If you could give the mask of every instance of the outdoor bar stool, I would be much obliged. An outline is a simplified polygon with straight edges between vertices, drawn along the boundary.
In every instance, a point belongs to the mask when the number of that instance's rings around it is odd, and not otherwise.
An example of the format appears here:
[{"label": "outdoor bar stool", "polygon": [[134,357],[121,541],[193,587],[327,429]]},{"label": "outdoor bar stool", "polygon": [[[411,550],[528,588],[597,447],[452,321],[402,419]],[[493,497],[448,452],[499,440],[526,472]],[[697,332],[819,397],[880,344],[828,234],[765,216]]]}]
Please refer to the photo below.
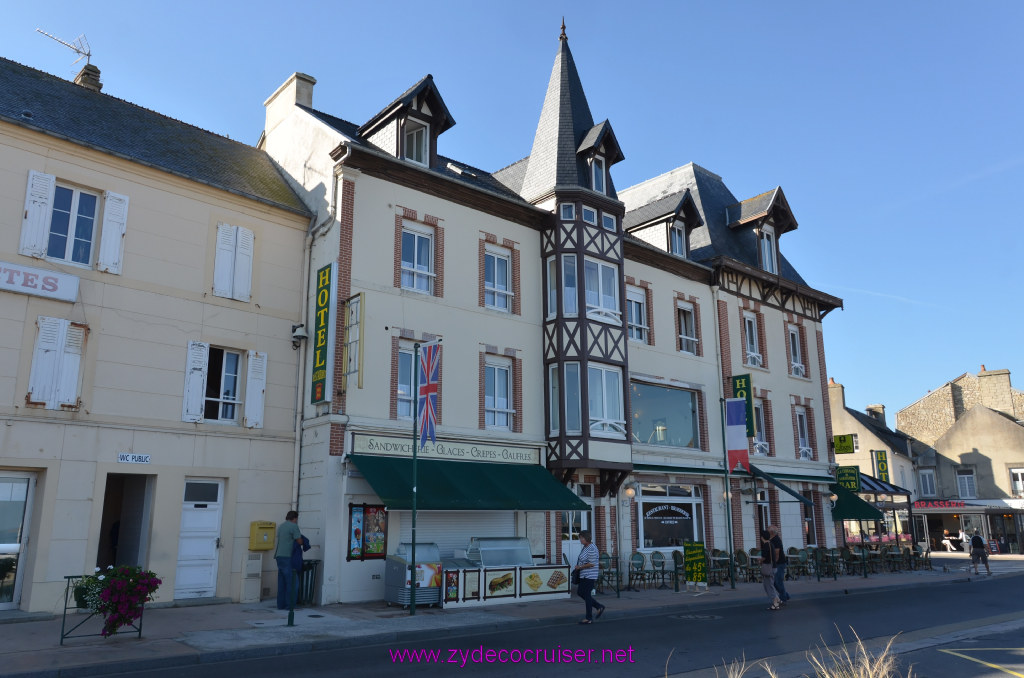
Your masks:
[{"label": "outdoor bar stool", "polygon": [[665,567],[665,557],[663,553],[659,551],[653,551],[650,555],[651,568],[650,571],[650,579],[652,584],[655,579],[660,579],[661,582],[658,588],[660,590],[669,588],[665,581],[668,574]]},{"label": "outdoor bar stool", "polygon": [[646,568],[646,559],[643,553],[635,552],[630,556],[627,588],[634,591],[640,591],[634,584],[638,581],[646,587],[648,575],[648,571]]}]

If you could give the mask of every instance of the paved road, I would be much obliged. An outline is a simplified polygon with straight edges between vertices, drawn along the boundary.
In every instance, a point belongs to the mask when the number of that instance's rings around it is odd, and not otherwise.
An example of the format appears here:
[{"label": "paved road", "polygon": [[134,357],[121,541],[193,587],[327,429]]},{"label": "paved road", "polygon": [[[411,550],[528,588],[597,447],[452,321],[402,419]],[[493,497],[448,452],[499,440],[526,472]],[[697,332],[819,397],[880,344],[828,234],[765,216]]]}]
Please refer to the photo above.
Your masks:
[{"label": "paved road", "polygon": [[1024,677],[1024,633],[1018,628],[1011,630],[959,640],[905,654],[902,659],[906,665],[912,665],[916,678],[1005,678],[1009,676]]},{"label": "paved road", "polygon": [[[658,615],[616,620],[613,599],[604,618],[592,626],[566,625],[540,625],[532,629],[446,637],[432,641],[357,648],[131,674],[150,678],[296,675],[316,677],[360,675],[441,677],[453,675],[595,677],[628,675],[638,678],[688,673],[743,656],[749,659],[790,656],[788,670],[799,676],[792,664],[817,645],[838,643],[841,633],[849,639],[852,627],[863,639],[912,633],[927,646],[930,630],[941,633],[945,624],[971,625],[998,615],[1023,616],[1019,602],[1024,591],[1024,577],[1016,576],[1001,579],[939,584],[925,588],[900,588],[879,592],[794,601],[781,612],[768,612],[763,604],[722,608],[689,615]],[[933,677],[981,676],[982,665],[956,656],[924,649],[908,657],[928,667]],[[395,663],[399,652],[418,652],[432,660]],[[963,673],[942,672],[962,661]],[[986,645],[1012,644],[1000,638]],[[950,642],[947,648],[956,650],[957,642]]]}]

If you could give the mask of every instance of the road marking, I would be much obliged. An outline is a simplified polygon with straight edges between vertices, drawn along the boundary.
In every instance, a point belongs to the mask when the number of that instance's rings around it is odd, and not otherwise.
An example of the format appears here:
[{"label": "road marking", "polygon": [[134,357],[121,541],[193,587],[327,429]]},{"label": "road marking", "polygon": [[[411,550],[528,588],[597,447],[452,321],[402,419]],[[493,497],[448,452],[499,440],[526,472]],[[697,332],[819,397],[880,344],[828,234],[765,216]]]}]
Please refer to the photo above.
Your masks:
[{"label": "road marking", "polygon": [[[1024,678],[1024,674],[1012,670],[1006,667],[981,660],[950,649],[940,649],[937,651],[960,657],[1004,672],[1019,678]],[[1022,648],[961,648],[967,651],[994,650],[1019,650]]]}]

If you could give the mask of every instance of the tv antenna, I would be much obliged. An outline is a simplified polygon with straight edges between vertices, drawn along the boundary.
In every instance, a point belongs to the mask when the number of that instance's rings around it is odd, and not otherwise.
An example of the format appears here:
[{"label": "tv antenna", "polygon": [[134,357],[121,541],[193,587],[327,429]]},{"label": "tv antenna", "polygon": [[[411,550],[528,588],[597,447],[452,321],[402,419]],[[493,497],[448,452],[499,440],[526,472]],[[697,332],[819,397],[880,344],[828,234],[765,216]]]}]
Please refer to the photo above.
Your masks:
[{"label": "tv antenna", "polygon": [[70,43],[42,30],[37,27],[36,31],[67,47],[80,56],[71,65],[77,64],[84,57],[88,65],[91,54],[91,48],[84,34],[80,35],[77,39]]}]

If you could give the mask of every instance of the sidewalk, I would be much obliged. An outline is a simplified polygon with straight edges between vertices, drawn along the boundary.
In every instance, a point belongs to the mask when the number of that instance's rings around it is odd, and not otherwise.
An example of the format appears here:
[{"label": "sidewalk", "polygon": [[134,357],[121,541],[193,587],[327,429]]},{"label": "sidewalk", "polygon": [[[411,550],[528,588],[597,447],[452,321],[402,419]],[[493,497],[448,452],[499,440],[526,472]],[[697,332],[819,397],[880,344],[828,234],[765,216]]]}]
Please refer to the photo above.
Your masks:
[{"label": "sidewalk", "polygon": [[[129,633],[106,639],[100,637],[70,638],[60,645],[61,616],[40,618],[20,612],[0,612],[0,632],[5,640],[0,646],[0,675],[50,677],[81,676],[153,668],[161,668],[364,645],[423,640],[441,635],[532,627],[540,623],[574,623],[581,617],[582,603],[576,598],[553,601],[513,603],[482,608],[455,610],[417,608],[416,614],[379,602],[304,608],[295,611],[294,627],[287,627],[287,612],[278,611],[273,600],[251,605],[234,603],[147,608],[143,621],[143,639]],[[703,593],[650,590],[605,594],[601,599],[609,605],[607,619],[644,616],[650,614],[760,604],[764,602],[761,584],[737,583],[736,588],[713,586]],[[838,577],[787,582],[787,588],[795,599],[821,598],[895,587],[930,586],[975,576],[961,569],[969,563],[965,554],[933,555],[934,570]],[[994,556],[990,560],[995,577],[1024,573],[1024,556]],[[99,622],[96,618],[77,632],[99,632]],[[73,615],[68,621],[75,624],[84,617]]]}]

